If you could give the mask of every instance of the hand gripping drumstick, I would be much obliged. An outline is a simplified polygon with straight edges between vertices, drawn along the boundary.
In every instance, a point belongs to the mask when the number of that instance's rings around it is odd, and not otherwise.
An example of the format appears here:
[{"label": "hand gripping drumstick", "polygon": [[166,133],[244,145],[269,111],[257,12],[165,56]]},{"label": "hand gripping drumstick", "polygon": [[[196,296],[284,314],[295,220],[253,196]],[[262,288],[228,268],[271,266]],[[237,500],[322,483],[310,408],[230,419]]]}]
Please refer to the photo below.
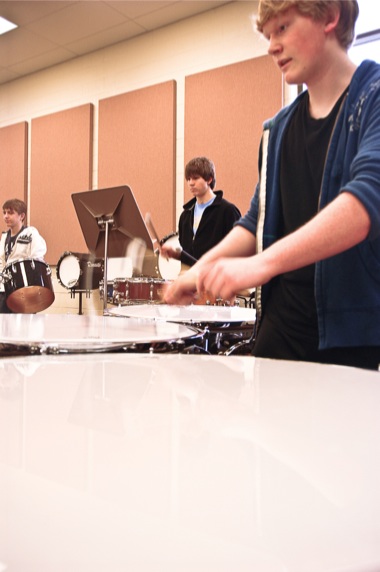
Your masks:
[{"label": "hand gripping drumstick", "polygon": [[[157,248],[160,252],[161,246],[161,241],[155,228],[153,224],[152,219],[150,213],[146,213],[145,222],[155,242],[157,242]],[[207,293],[203,293],[203,295],[198,294],[198,299],[197,304],[211,304],[209,303],[215,304],[220,301],[220,305],[224,305],[222,299],[217,299]],[[181,261],[186,264],[186,260],[191,261],[190,264],[194,264],[197,260],[185,251],[181,249]],[[245,296],[245,293],[238,293],[242,296]]]},{"label": "hand gripping drumstick", "polygon": [[[146,213],[145,222],[155,242],[157,242],[157,248],[160,252],[161,248],[161,241],[155,228],[153,224],[152,219],[150,213]],[[181,261],[187,264],[193,264],[198,261],[192,256],[188,253],[182,249],[178,252],[180,252],[181,257]]]}]

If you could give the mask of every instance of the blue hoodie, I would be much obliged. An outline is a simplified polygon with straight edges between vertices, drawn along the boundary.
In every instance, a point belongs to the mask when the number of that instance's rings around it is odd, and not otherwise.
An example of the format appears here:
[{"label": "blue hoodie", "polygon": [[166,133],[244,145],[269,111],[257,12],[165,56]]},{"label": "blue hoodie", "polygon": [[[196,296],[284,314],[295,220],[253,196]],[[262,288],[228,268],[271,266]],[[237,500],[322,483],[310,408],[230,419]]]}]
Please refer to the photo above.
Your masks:
[{"label": "blue hoodie", "polygon": [[[318,316],[319,348],[363,346],[380,346],[380,64],[366,60],[358,67],[354,74],[346,97],[340,110],[331,138],[327,154],[320,195],[319,208],[323,208],[343,191],[348,191],[357,197],[368,211],[371,221],[369,236],[361,243],[340,254],[316,263],[315,280],[315,296]],[[237,223],[256,235],[257,253],[267,248],[280,237],[280,151],[284,133],[296,107],[306,93],[302,93],[292,104],[282,110],[272,119],[265,123],[260,152],[260,179],[248,211]],[[256,291],[258,324],[265,307],[269,287],[268,283]]]}]

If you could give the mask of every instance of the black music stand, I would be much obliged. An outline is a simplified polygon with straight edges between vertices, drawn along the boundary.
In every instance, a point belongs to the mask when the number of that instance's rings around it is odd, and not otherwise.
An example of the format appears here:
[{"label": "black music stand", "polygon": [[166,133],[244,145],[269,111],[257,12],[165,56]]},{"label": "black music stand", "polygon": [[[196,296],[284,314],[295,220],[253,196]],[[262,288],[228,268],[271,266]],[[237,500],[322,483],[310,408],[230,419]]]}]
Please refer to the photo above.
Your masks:
[{"label": "black music stand", "polygon": [[72,194],[72,198],[79,222],[89,251],[99,258],[104,256],[104,278],[103,309],[105,314],[107,310],[107,258],[123,257],[127,254],[127,249],[133,240],[138,239],[144,244],[146,249],[153,250],[153,243],[130,187],[126,186],[121,186]]}]

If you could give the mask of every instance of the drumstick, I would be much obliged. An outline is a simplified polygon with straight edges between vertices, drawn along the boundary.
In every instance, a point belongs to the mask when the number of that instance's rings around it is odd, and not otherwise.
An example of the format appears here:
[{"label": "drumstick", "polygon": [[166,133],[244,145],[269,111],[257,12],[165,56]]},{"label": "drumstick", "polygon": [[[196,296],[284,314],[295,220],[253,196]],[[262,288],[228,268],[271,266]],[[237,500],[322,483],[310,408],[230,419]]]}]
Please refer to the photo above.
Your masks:
[{"label": "drumstick", "polygon": [[147,226],[149,231],[153,238],[153,242],[157,242],[157,249],[160,250],[160,240],[157,232],[153,224],[152,219],[150,213],[146,213],[145,220],[145,222]]},{"label": "drumstick", "polygon": [[[155,230],[150,213],[146,213],[145,221],[147,226],[153,237],[155,242],[157,242],[158,246],[158,250],[160,251],[161,243],[161,241],[156,230]],[[185,264],[189,265],[190,264],[194,264],[198,260],[182,249],[181,250],[181,255],[184,259]]]},{"label": "drumstick", "polygon": [[[150,213],[146,213],[145,221],[149,231],[153,237],[155,242],[157,242],[159,252],[161,245],[161,241],[155,228]],[[204,292],[202,295],[198,294],[197,296],[199,300],[198,304],[201,303],[210,303],[215,304],[217,299]],[[185,251],[183,249],[181,252],[181,257],[194,263],[198,261],[196,259]],[[244,292],[240,292],[236,294],[245,298],[248,291]]]}]

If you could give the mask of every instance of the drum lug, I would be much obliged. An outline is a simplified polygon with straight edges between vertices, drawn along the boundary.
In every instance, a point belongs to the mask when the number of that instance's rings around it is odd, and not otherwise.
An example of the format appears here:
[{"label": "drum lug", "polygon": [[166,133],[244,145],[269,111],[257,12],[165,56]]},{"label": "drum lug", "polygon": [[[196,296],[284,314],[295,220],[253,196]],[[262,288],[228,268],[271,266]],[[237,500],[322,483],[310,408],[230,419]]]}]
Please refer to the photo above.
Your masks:
[{"label": "drum lug", "polygon": [[33,355],[41,355],[43,353],[42,348],[41,348],[37,346],[31,345],[29,349],[30,349],[30,353]]},{"label": "drum lug", "polygon": [[11,274],[7,271],[5,271],[2,275],[3,282],[9,282],[7,281],[11,280]]},{"label": "drum lug", "polygon": [[57,345],[53,345],[49,347],[48,353],[52,355],[57,355],[61,353],[59,347]]},{"label": "drum lug", "polygon": [[183,353],[183,352],[185,348],[185,344],[184,340],[180,339],[176,342],[176,346],[179,352],[179,353]]}]

